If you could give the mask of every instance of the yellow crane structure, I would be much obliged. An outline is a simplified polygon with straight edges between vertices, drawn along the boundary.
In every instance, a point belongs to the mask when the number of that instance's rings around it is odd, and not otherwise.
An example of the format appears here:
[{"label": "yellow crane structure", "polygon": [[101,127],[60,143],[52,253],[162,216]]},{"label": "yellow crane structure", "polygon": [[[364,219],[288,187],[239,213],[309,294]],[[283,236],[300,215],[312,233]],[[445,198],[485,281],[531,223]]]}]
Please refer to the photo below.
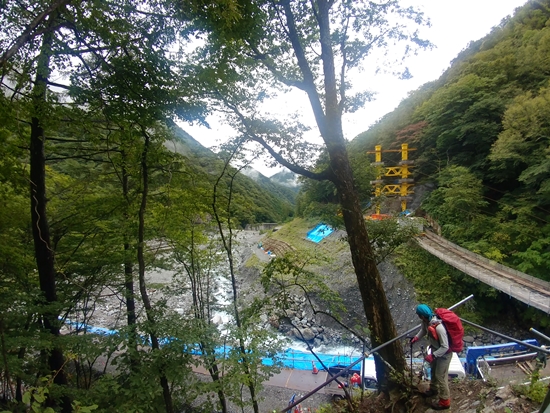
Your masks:
[{"label": "yellow crane structure", "polygon": [[[382,150],[382,145],[376,145],[374,151],[367,151],[368,154],[375,154],[375,161],[370,165],[378,167],[379,173],[376,180],[370,182],[375,188],[374,192],[376,197],[383,195],[390,196],[398,196],[401,202],[401,212],[407,210],[407,201],[411,200],[410,195],[415,192],[411,189],[414,185],[414,179],[409,177],[412,175],[411,169],[414,161],[408,159],[409,151],[413,151],[417,148],[409,148],[406,143],[401,145],[401,149],[392,149]],[[398,166],[393,166],[385,167],[382,158],[382,152],[401,152],[401,160]],[[376,213],[380,215],[380,203],[378,202],[376,206]],[[389,183],[383,178],[393,178],[394,183]]]}]

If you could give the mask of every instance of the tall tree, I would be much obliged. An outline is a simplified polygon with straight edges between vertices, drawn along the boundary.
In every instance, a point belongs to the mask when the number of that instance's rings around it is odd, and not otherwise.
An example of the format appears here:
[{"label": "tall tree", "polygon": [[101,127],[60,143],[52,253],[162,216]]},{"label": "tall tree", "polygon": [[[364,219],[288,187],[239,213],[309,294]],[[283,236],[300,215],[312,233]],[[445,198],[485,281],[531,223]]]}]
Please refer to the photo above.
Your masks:
[{"label": "tall tree", "polygon": [[[43,297],[39,311],[45,330],[50,333],[54,344],[49,347],[49,369],[56,384],[67,384],[64,369],[65,362],[59,343],[60,314],[72,304],[65,306],[58,302],[59,269],[56,265],[56,245],[67,232],[60,231],[53,238],[48,217],[49,209],[46,183],[47,141],[53,134],[61,133],[60,118],[66,124],[79,124],[81,130],[72,129],[73,151],[91,135],[83,130],[90,125],[75,121],[79,115],[95,117],[95,121],[119,115],[130,123],[140,121],[144,130],[175,111],[185,112],[186,102],[181,100],[171,112],[166,107],[174,102],[173,74],[166,50],[168,44],[174,44],[176,24],[166,24],[172,13],[152,13],[152,4],[140,2],[127,2],[123,4],[86,3],[59,0],[50,2],[10,2],[2,7],[2,89],[13,91],[13,99],[29,103],[23,114],[28,114],[28,119],[19,118],[30,125],[29,154],[31,192],[29,199],[38,276]],[[122,87],[115,91],[112,83],[100,90],[99,99],[92,102],[84,86],[99,82],[107,77]],[[80,109],[62,111],[64,116],[58,116],[62,108],[71,106],[59,90],[68,89],[67,82],[70,75],[77,86],[73,88],[73,100],[81,104]],[[125,260],[128,307],[128,321],[135,321],[132,303],[131,262]],[[99,154],[88,152],[87,159],[101,162]],[[63,411],[69,411],[71,407],[67,399],[63,399]],[[75,248],[81,248],[88,239],[84,235]],[[52,81],[52,72],[63,80],[59,84]],[[107,109],[98,119],[99,108]],[[143,58],[144,50],[149,58]],[[134,83],[133,78],[143,82]]]},{"label": "tall tree", "polygon": [[30,226],[27,166],[20,161],[25,158],[24,143],[29,137],[17,135],[18,126],[13,111],[17,112],[18,105],[7,106],[8,96],[3,95],[0,99],[1,116],[4,121],[0,129],[0,214],[0,336],[2,344],[1,349],[1,386],[6,390],[3,399],[22,401],[23,382],[32,382],[33,378],[25,375],[25,355],[35,341],[30,327],[34,314],[29,304],[37,301],[36,284],[36,261],[34,255],[32,234],[27,230]]},{"label": "tall tree", "polygon": [[[401,7],[398,1],[390,0],[385,2],[313,0],[309,2],[282,0],[259,2],[241,2],[242,18],[231,26],[217,27],[215,40],[221,39],[222,44],[211,57],[217,62],[218,93],[211,98],[221,100],[225,111],[231,110],[231,123],[240,130],[243,139],[258,143],[279,163],[296,173],[315,180],[327,180],[333,183],[337,191],[359,287],[374,347],[395,337],[397,333],[393,322],[369,239],[347,151],[341,117],[360,106],[371,95],[362,91],[350,96],[350,72],[357,71],[367,56],[377,48],[404,41],[403,54],[431,45],[418,37],[413,27],[426,22],[424,15],[411,8]],[[302,139],[307,128],[291,116],[283,122],[266,116],[257,104],[278,92],[290,88],[303,92],[307,98],[319,133],[329,158],[328,168],[314,172],[307,166],[319,149]],[[395,342],[381,349],[380,355],[400,372],[405,368],[402,346]],[[377,363],[377,373],[381,383],[385,385],[388,377],[384,363]],[[242,82],[235,84],[231,75],[241,76]],[[400,74],[407,77],[409,71],[405,69]]]},{"label": "tall tree", "polygon": [[[240,171],[236,171],[231,168],[229,163],[234,153],[239,152],[236,146],[230,156],[226,159],[223,170],[216,180],[213,193],[212,208],[215,221],[218,227],[218,232],[227,258],[229,269],[229,277],[232,291],[231,302],[232,312],[235,322],[234,332],[237,350],[232,353],[236,354],[238,362],[236,371],[243,370],[239,375],[243,377],[243,385],[248,388],[254,412],[259,413],[259,397],[258,392],[261,387],[262,370],[260,369],[262,352],[258,351],[257,344],[255,349],[252,348],[257,338],[250,334],[251,318],[258,315],[254,310],[255,304],[250,305],[251,311],[244,308],[240,299],[236,276],[236,262],[234,254],[234,248],[235,238],[234,233],[235,219],[233,215],[234,191],[233,187],[235,178]],[[227,179],[227,188],[222,184]]]},{"label": "tall tree", "polygon": [[[56,272],[46,208],[47,201],[46,190],[45,127],[45,110],[47,98],[47,85],[52,69],[50,65],[50,59],[52,55],[53,34],[51,30],[58,22],[58,14],[56,13],[48,17],[46,25],[48,30],[43,37],[40,52],[38,56],[35,84],[32,94],[34,109],[31,120],[30,145],[30,199],[32,228],[40,287],[45,299],[42,314],[42,321],[46,330],[56,337],[60,336],[60,326],[57,318],[59,313],[56,283]],[[64,369],[65,361],[63,352],[57,342],[52,348],[49,355],[49,366],[55,378],[54,383],[66,386],[67,380]],[[64,397],[62,403],[63,413],[72,411],[69,398]]]}]

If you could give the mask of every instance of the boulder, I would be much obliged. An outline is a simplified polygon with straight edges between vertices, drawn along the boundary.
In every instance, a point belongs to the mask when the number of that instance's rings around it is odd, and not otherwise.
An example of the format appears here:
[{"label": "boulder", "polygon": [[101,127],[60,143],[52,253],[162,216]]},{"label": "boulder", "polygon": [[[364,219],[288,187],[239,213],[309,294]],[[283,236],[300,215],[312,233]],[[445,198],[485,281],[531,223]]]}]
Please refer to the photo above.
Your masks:
[{"label": "boulder", "polygon": [[303,338],[304,341],[309,341],[314,339],[315,337],[315,333],[309,328],[302,328],[304,329],[300,329],[301,335],[300,334],[296,334],[297,338]]}]

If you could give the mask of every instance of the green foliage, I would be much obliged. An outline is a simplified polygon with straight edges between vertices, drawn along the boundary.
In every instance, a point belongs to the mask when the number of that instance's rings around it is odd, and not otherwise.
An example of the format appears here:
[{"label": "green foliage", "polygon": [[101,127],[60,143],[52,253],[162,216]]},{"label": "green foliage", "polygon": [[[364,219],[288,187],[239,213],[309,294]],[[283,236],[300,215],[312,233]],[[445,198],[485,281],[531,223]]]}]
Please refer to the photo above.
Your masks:
[{"label": "green foliage", "polygon": [[[343,227],[343,221],[340,213],[338,195],[334,184],[329,181],[320,181],[304,178],[301,179],[302,184],[296,201],[297,207],[296,206],[297,215],[304,218],[314,219],[318,219],[336,228]],[[355,182],[363,208],[365,209],[371,204],[372,188],[369,181],[376,178],[376,171],[374,167],[371,167],[365,151],[351,150],[352,146],[348,150],[351,164],[354,171],[354,176]],[[315,168],[320,171],[328,166],[328,160],[325,154],[317,160]]]},{"label": "green foliage", "polygon": [[531,375],[530,379],[530,383],[527,385],[514,385],[513,389],[516,394],[523,396],[535,402],[540,404],[543,402],[548,391],[548,387],[546,383],[540,380],[540,373],[537,368]]},{"label": "green foliage", "polygon": [[[39,413],[53,413],[56,411],[51,407],[47,406],[48,399],[51,398],[50,390],[53,380],[51,376],[41,377],[38,382],[38,386],[31,386],[27,388],[22,397],[22,403],[29,408],[28,412]],[[89,413],[94,411],[99,407],[94,404],[87,406],[76,400],[74,400],[71,405],[73,412],[84,413]],[[1,413],[10,413],[5,411]]]},{"label": "green foliage", "polygon": [[485,78],[472,74],[461,76],[454,82],[438,89],[434,93],[417,111],[416,118],[428,122],[428,127],[424,130],[419,148],[424,154],[420,166],[424,172],[431,172],[443,162],[447,162],[471,168],[475,171],[483,170],[486,158],[492,145],[501,129],[501,120],[505,105],[505,101],[498,87],[506,80],[498,77]]},{"label": "green foliage", "polygon": [[550,161],[548,155],[550,124],[548,120],[550,113],[548,102],[550,98],[550,88],[545,87],[535,96],[530,92],[517,96],[513,103],[509,106],[505,114],[503,122],[504,130],[499,136],[493,147],[489,158],[492,162],[493,168],[502,172],[502,179],[516,179],[524,184],[523,191],[536,193],[539,205],[550,205]]},{"label": "green foliage", "polygon": [[331,404],[326,404],[321,406],[317,409],[318,413],[332,413],[334,410],[334,406]]},{"label": "green foliage", "polygon": [[[266,292],[270,294],[273,303],[275,303],[278,309],[284,311],[290,308],[291,298],[293,294],[300,295],[304,295],[309,301],[310,306],[312,306],[311,297],[314,296],[320,300],[325,311],[338,319],[345,314],[345,308],[341,297],[332,289],[328,286],[324,277],[306,269],[308,265],[311,265],[311,259],[305,251],[288,253],[283,257],[278,257],[270,261],[263,271],[261,282]],[[313,308],[314,313],[318,312],[318,308]]]},{"label": "green foliage", "polygon": [[405,218],[401,219],[367,220],[366,224],[369,235],[369,239],[376,255],[377,264],[383,261],[387,258],[400,246],[407,243],[420,233],[422,225],[421,221],[417,219]]},{"label": "green foliage", "polygon": [[[543,268],[548,266],[547,244],[549,199],[548,194],[549,165],[548,160],[548,76],[550,64],[546,58],[550,45],[549,10],[546,2],[536,4],[529,2],[510,19],[505,20],[484,38],[473,42],[453,62],[450,68],[437,80],[423,86],[404,100],[394,112],[388,114],[370,129],[357,137],[349,146],[357,153],[372,149],[377,143],[388,149],[406,141],[418,149],[414,154],[415,166],[413,171],[417,184],[437,182],[439,186],[420,206],[439,222],[445,235],[469,249],[501,263],[545,279],[547,275]],[[364,166],[358,163],[353,169],[360,172]]]},{"label": "green foliage", "polygon": [[[427,212],[441,224],[443,235],[453,240],[462,240],[473,238],[484,231],[481,213],[488,203],[483,199],[483,187],[480,179],[478,179],[464,167],[456,166],[449,166],[441,171],[438,175],[439,186],[436,190],[432,191],[422,205]],[[467,227],[462,224],[468,223]]]},{"label": "green foliage", "polygon": [[543,331],[548,332],[550,327],[550,321],[546,315],[538,310],[532,307],[528,307],[525,305],[520,305],[518,313],[519,313],[519,318],[524,325],[532,326]]},{"label": "green foliage", "polygon": [[417,296],[419,302],[429,303],[432,308],[442,307],[446,308],[474,293],[475,300],[471,300],[456,310],[460,316],[473,322],[480,322],[485,317],[496,316],[506,308],[506,303],[494,299],[498,296],[497,291],[453,268],[411,242],[397,251],[395,262],[407,279],[413,282]]},{"label": "green foliage", "polygon": [[84,413],[89,413],[96,410],[98,407],[97,405],[85,406],[83,406],[80,402],[76,400],[72,402],[72,406],[73,412]]},{"label": "green foliage", "polygon": [[339,228],[343,227],[343,220],[340,213],[340,209],[338,203],[322,203],[310,202],[305,210],[302,211],[301,216],[309,220],[317,220],[326,224],[334,228]]},{"label": "green foliage", "polygon": [[[3,387],[20,390],[19,383],[32,386],[25,398],[33,411],[42,411],[46,396],[58,403],[69,395],[74,411],[148,411],[162,411],[166,402],[159,383],[164,378],[172,388],[178,410],[186,410],[200,395],[225,392],[236,401],[242,399],[241,387],[252,376],[243,374],[244,369],[254,370],[254,380],[261,382],[272,370],[259,366],[261,357],[276,348],[266,331],[254,331],[257,304],[244,313],[248,329],[229,338],[244,336],[259,350],[248,361],[234,357],[234,375],[229,374],[219,383],[200,383],[191,369],[198,362],[185,350],[202,342],[212,349],[224,343],[207,313],[204,323],[188,321],[168,310],[162,300],[154,300],[146,309],[147,317],[137,312],[137,324],[119,328],[119,335],[105,337],[87,333],[80,327],[60,336],[43,328],[44,312],[68,318],[94,324],[94,311],[106,293],[120,298],[122,307],[137,293],[133,284],[138,266],[142,274],[175,264],[156,247],[170,245],[179,253],[197,247],[192,262],[207,266],[219,265],[219,260],[205,258],[207,251],[214,259],[219,248],[204,251],[213,228],[207,225],[212,216],[212,176],[218,174],[223,163],[215,155],[205,156],[206,149],[180,154],[171,149],[189,150],[192,141],[176,142],[172,118],[204,122],[207,106],[198,90],[205,86],[192,77],[204,70],[186,57],[190,34],[204,30],[196,19],[203,19],[202,3],[189,4],[191,10],[177,11],[170,2],[116,4],[63,2],[32,25],[32,19],[48,5],[24,1],[5,5],[0,19],[2,23],[1,50],[17,45],[14,62],[2,62],[0,105],[0,235],[0,329],[3,359],[0,375]],[[52,243],[48,246],[53,258],[47,263],[55,265],[55,280],[47,280],[53,293],[47,306],[41,294],[31,236],[28,167],[29,135],[34,116],[44,130],[47,216]],[[224,196],[233,191],[239,224],[282,221],[293,215],[292,196],[280,187],[259,185],[240,174],[233,182],[223,181],[220,186]],[[35,379],[51,372],[47,357],[52,348],[59,348],[68,354],[67,385],[44,385]],[[46,79],[49,73],[61,73],[60,82],[66,82],[67,95],[52,87],[32,104],[30,97],[38,70]],[[229,23],[247,10],[230,1],[224,3],[229,9],[208,14]],[[50,64],[36,68],[43,38],[52,35]],[[137,333],[174,339],[153,352]],[[148,284],[140,285],[145,304]],[[206,357],[199,362],[210,368],[213,362]],[[205,410],[217,410],[216,403],[205,404]],[[29,38],[15,37],[29,28]],[[190,294],[184,286],[178,293]],[[143,12],[153,7],[155,13]]]},{"label": "green foliage", "polygon": [[[54,413],[54,410],[50,407],[43,407],[46,403],[46,399],[48,398],[49,390],[47,387],[30,387],[24,394],[22,399],[23,403],[30,406],[32,412],[37,413]],[[49,378],[44,378],[47,380]]]},{"label": "green foliage", "polygon": [[[233,196],[237,200],[233,214],[235,219],[239,222],[239,226],[243,228],[248,224],[261,223],[283,222],[292,217],[294,213],[295,192],[272,182],[263,177],[250,178],[243,173],[238,173],[234,167],[226,166],[234,178],[231,182],[229,175],[222,177],[222,183],[226,191],[232,185]],[[225,166],[224,162],[219,156],[205,150],[196,150],[191,140],[182,129],[173,126],[175,136],[176,150],[186,156],[188,166],[193,168],[196,173],[204,174],[202,178],[212,186]]]},{"label": "green foliage", "polygon": [[[525,251],[516,252],[513,256],[514,258],[519,260],[517,266],[519,270],[550,282],[550,275],[547,270],[550,263],[550,237],[543,237],[541,234],[541,238],[534,240]],[[542,232],[547,233],[549,229],[549,226],[545,226]]]},{"label": "green foliage", "polygon": [[[334,184],[328,181],[320,181],[303,178],[301,178],[301,187],[296,200],[296,212],[298,216],[310,219],[317,219],[332,224],[339,223],[341,226],[342,222],[337,218],[338,208],[338,197]],[[317,162],[317,167],[327,167],[327,159],[324,157]]]}]

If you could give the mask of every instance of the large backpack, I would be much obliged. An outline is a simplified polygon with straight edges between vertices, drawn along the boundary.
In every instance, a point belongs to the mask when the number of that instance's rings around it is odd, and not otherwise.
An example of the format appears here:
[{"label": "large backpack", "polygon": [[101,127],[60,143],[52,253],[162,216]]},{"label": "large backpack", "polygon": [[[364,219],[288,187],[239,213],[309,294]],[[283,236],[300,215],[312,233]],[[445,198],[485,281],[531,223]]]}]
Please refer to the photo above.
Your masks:
[{"label": "large backpack", "polygon": [[449,347],[452,352],[461,352],[463,348],[463,342],[464,330],[460,319],[453,311],[443,308],[439,308],[435,309],[436,316],[441,320],[447,332],[448,337],[449,341]]}]

